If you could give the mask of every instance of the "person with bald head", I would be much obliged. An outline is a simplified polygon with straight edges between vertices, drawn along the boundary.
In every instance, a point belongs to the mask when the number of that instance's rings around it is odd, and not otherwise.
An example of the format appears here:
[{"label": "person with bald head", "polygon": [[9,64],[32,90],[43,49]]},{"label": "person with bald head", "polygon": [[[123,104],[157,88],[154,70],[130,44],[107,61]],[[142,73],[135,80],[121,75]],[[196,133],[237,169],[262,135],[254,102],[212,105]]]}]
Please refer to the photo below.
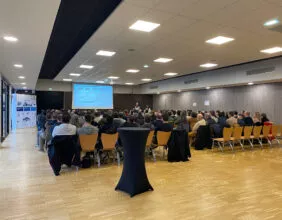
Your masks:
[{"label": "person with bald head", "polygon": [[206,126],[206,122],[202,114],[198,114],[197,117],[198,122],[193,126],[192,132],[195,134],[196,134],[199,127],[202,126]]}]

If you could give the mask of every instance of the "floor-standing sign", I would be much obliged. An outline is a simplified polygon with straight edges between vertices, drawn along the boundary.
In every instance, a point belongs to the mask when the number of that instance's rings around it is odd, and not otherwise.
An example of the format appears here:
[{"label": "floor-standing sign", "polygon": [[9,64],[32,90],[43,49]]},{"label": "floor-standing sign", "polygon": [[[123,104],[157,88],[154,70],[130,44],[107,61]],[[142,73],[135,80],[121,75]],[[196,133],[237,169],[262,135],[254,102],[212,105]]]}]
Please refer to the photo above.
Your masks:
[{"label": "floor-standing sign", "polygon": [[17,128],[22,128],[35,127],[36,125],[36,112],[37,114],[36,107],[36,96],[34,95],[17,94],[16,105],[16,118]]}]

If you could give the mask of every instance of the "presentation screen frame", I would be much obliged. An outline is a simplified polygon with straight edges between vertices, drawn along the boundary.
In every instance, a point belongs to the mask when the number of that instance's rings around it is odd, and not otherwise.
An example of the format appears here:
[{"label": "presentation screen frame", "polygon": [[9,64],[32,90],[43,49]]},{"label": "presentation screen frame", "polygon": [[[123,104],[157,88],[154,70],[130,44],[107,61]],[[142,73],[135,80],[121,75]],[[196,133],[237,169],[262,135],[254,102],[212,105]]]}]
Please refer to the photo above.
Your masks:
[{"label": "presentation screen frame", "polygon": [[[107,84],[103,84],[87,83],[72,83],[72,109],[83,109],[87,110],[88,109],[115,109],[113,108],[114,104],[114,95],[113,97],[114,93],[114,89],[112,85]],[[76,108],[76,106],[74,106],[74,86],[76,85],[85,85],[96,86],[107,87],[111,87],[112,89],[112,101],[111,108],[99,108],[91,107],[93,108],[86,107]]]}]

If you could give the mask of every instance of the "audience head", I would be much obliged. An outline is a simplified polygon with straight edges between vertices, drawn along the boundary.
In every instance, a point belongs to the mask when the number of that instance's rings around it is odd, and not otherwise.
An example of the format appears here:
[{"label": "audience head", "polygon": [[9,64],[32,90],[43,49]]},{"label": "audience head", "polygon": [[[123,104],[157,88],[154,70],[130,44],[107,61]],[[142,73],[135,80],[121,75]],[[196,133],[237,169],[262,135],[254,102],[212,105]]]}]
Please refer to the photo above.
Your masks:
[{"label": "audience head", "polygon": [[211,114],[210,113],[206,113],[205,116],[205,118],[206,120],[211,119]]},{"label": "audience head", "polygon": [[64,113],[62,116],[62,122],[65,123],[69,123],[71,118],[69,114],[68,113]]},{"label": "audience head", "polygon": [[114,111],[116,112],[113,112],[113,116],[112,114],[113,118],[118,118],[119,117],[118,112]]},{"label": "audience head", "polygon": [[163,118],[162,119],[162,114],[158,112],[156,114],[156,119],[158,120],[162,120]]},{"label": "audience head", "polygon": [[234,116],[234,113],[233,112],[229,112],[228,115],[229,118]]},{"label": "audience head", "polygon": [[197,113],[196,112],[192,112],[191,115],[192,118],[197,118]]},{"label": "audience head", "polygon": [[146,123],[151,123],[151,118],[150,114],[145,114],[145,120],[144,118],[145,122]]},{"label": "audience head", "polygon": [[210,115],[216,117],[216,114],[214,110],[211,110],[210,113]]},{"label": "audience head", "polygon": [[203,119],[203,114],[201,113],[200,112],[197,116],[197,120],[199,121]]},{"label": "audience head", "polygon": [[262,121],[265,121],[263,122],[268,121],[269,121],[268,117],[267,117],[266,113],[262,113],[261,116]]},{"label": "audience head", "polygon": [[244,118],[243,114],[238,114],[238,119],[243,119]]},{"label": "audience head", "polygon": [[46,119],[49,120],[52,118],[52,114],[53,113],[49,112],[46,114]]},{"label": "audience head", "polygon": [[246,111],[245,110],[245,114],[244,112],[245,117],[250,117],[250,112]]},{"label": "audience head", "polygon": [[89,125],[92,121],[92,118],[90,114],[89,114],[85,115],[84,119],[85,117],[85,122],[89,123]]},{"label": "audience head", "polygon": [[181,111],[179,110],[177,110],[177,115],[180,116],[181,115]]},{"label": "audience head", "polygon": [[131,123],[136,123],[137,119],[136,115],[132,115],[128,117],[128,122]]},{"label": "audience head", "polygon": [[168,121],[169,117],[167,113],[164,113],[163,117],[162,115],[163,121]]},{"label": "audience head", "polygon": [[58,115],[57,111],[56,111],[52,113],[52,120],[57,120],[58,116]]}]

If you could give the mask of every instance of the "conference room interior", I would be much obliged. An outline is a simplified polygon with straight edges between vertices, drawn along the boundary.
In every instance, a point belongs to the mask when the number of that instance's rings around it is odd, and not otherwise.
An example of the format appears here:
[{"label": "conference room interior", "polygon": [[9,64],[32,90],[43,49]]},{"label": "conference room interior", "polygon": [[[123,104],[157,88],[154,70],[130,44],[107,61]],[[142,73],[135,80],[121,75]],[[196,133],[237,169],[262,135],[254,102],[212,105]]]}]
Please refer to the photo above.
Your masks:
[{"label": "conference room interior", "polygon": [[[1,123],[0,166],[0,219],[6,220],[39,219],[192,219],[282,219],[282,175],[280,171],[282,160],[281,140],[282,136],[282,2],[278,0],[88,0],[81,1],[69,0],[27,0],[23,1],[3,0],[0,4],[0,100]],[[97,129],[97,133],[89,135],[79,133],[80,129],[91,124]],[[63,125],[76,131],[70,135],[61,135],[58,128]],[[46,117],[55,121],[48,135]],[[110,119],[114,131],[102,131]],[[113,122],[116,118],[123,123],[116,128]],[[171,129],[163,131],[158,123],[164,124]],[[244,120],[249,117],[253,119],[251,125]],[[41,116],[44,112],[44,123],[40,124]],[[78,125],[72,122],[77,117]],[[91,119],[88,125],[88,115]]]}]

